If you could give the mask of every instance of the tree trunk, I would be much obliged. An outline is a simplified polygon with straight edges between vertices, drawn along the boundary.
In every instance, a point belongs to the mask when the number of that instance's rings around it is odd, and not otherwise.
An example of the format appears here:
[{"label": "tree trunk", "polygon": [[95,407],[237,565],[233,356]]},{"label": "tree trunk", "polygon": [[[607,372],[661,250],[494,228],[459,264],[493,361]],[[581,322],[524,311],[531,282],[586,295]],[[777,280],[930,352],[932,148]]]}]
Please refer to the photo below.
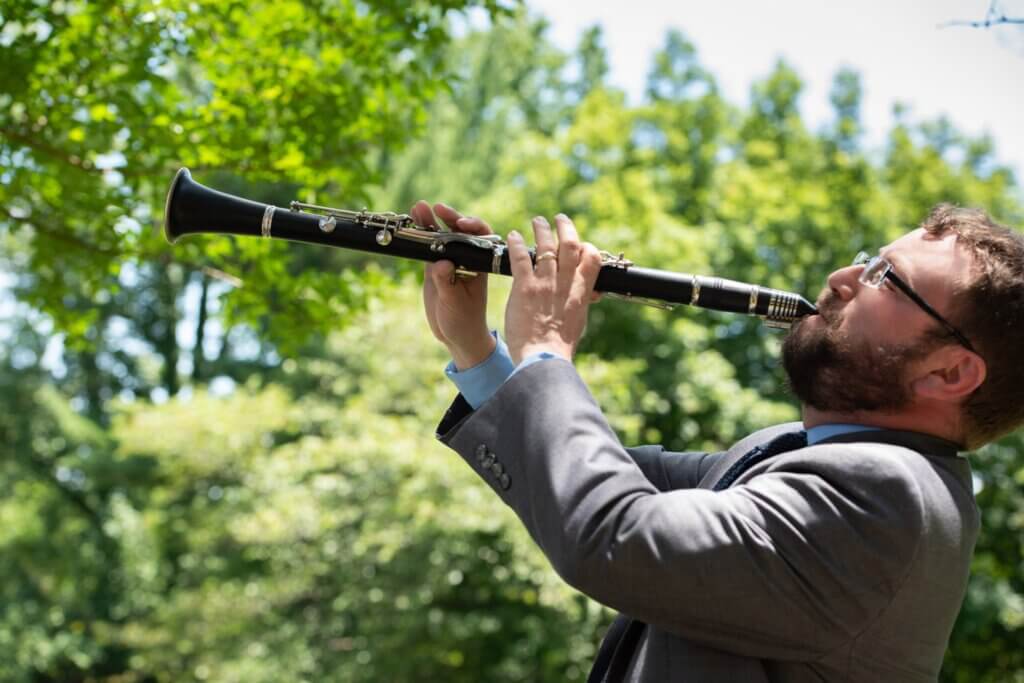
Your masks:
[{"label": "tree trunk", "polygon": [[204,273],[200,273],[201,283],[201,289],[198,307],[198,316],[195,333],[195,342],[192,354],[192,383],[199,383],[204,377],[205,364],[204,351],[204,340],[205,326],[207,319],[207,305],[210,280]]}]

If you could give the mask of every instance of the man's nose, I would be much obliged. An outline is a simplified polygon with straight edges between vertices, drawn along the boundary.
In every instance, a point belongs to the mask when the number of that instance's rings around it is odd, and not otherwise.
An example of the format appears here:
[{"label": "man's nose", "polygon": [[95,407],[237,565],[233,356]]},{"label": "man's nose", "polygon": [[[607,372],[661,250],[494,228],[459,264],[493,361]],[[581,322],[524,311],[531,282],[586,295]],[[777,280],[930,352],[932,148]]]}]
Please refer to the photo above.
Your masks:
[{"label": "man's nose", "polygon": [[851,265],[832,272],[827,279],[827,283],[829,287],[835,295],[842,300],[847,301],[851,300],[856,294],[860,287],[859,276],[863,269],[863,265]]}]

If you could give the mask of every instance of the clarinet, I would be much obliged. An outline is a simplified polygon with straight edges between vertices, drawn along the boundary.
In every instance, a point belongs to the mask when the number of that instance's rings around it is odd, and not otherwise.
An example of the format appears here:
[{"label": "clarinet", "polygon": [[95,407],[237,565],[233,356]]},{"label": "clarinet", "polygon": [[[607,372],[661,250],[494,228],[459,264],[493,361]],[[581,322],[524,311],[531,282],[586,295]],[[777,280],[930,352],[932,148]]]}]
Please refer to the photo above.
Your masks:
[{"label": "clarinet", "polygon": [[[410,215],[387,212],[352,211],[292,201],[287,210],[211,189],[193,180],[187,167],[178,170],[166,198],[164,234],[172,245],[181,235],[201,233],[228,234],[280,239],[362,251],[394,257],[434,262],[444,259],[454,262],[459,277],[472,277],[479,273],[512,275],[507,245],[498,235],[479,236],[449,231],[438,221],[440,227],[417,225]],[[726,279],[638,267],[621,255],[601,251],[602,265],[594,290],[619,298],[664,308],[687,305],[760,317],[768,327],[786,329],[804,316],[817,314],[816,307],[799,294]],[[530,249],[531,260],[535,260],[535,251]]]}]

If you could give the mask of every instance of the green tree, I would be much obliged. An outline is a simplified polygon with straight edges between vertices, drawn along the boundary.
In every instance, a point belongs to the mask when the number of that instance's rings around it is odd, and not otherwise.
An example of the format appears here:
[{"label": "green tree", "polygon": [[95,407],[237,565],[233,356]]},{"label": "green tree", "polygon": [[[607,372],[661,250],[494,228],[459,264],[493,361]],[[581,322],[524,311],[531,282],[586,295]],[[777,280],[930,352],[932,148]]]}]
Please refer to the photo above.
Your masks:
[{"label": "green tree", "polygon": [[570,85],[562,74],[569,59],[545,40],[546,22],[522,10],[487,31],[473,31],[461,39],[452,51],[452,91],[432,100],[422,136],[398,153],[381,156],[378,175],[380,184],[371,191],[373,205],[383,210],[406,211],[417,199],[439,200],[469,210],[480,197],[496,191],[502,166],[510,143],[534,130],[549,133],[564,123],[570,107]]},{"label": "green tree", "polygon": [[[911,227],[939,200],[981,205],[1012,225],[1024,220],[1016,179],[996,162],[992,140],[964,136],[947,120],[916,122],[899,112],[882,153],[865,147],[860,119],[861,83],[852,70],[838,73],[830,96],[835,116],[818,132],[800,116],[801,77],[782,62],[753,86],[749,108],[727,102],[683,34],[670,33],[652,63],[645,102],[634,105],[606,82],[607,62],[599,30],[589,31],[571,54],[551,46],[542,21],[521,10],[495,25],[452,40],[443,18],[474,3],[67,3],[3,5],[0,50],[11,69],[0,74],[0,260],[21,302],[0,301],[0,486],[12,494],[0,500],[0,648],[0,678],[12,680],[582,680],[609,614],[561,584],[500,501],[429,436],[454,390],[439,377],[445,359],[419,319],[418,265],[329,250],[202,236],[168,248],[157,233],[160,203],[170,171],[187,162],[205,184],[282,205],[295,195],[345,207],[368,198],[380,209],[402,210],[416,198],[440,199],[488,219],[503,233],[535,214],[570,213],[586,239],[644,266],[729,277],[815,294],[829,271]],[[624,443],[661,442],[675,449],[716,449],[759,426],[797,416],[776,360],[780,337],[752,319],[685,308],[669,313],[607,299],[594,307],[577,365]],[[969,594],[947,656],[944,682],[1018,680],[1023,671],[1020,485],[1024,447],[1018,434],[981,451],[974,459],[984,524]],[[509,279],[492,277],[491,320],[500,320]]]},{"label": "green tree", "polygon": [[[73,343],[95,348],[115,315],[122,315],[161,357],[161,386],[172,395],[178,389],[176,328],[181,318],[179,291],[205,268],[228,272],[250,284],[223,301],[226,322],[245,321],[286,343],[330,326],[361,300],[353,278],[339,278],[325,271],[290,269],[290,258],[299,252],[278,244],[209,240],[169,250],[159,234],[162,199],[174,170],[184,164],[210,180],[230,175],[276,183],[259,194],[265,199],[301,189],[307,199],[319,193],[349,201],[360,200],[373,176],[368,162],[381,150],[400,145],[423,120],[423,106],[446,85],[447,13],[480,6],[496,16],[505,12],[498,0],[447,0],[435,2],[153,2],[7,2],[0,11],[0,60],[5,66],[0,78],[0,232],[15,235],[25,251],[16,286],[19,298],[46,312]],[[132,302],[156,314],[154,323],[110,308],[129,280],[152,292],[151,305]],[[101,359],[80,358],[86,387],[97,384],[90,368]],[[86,392],[93,416],[100,416],[97,396]]]},{"label": "green tree", "polygon": [[582,35],[576,53],[576,59],[578,74],[573,85],[572,89],[578,99],[582,100],[595,88],[604,87],[610,69],[606,51],[603,41],[603,31],[600,25],[595,25],[585,30]]}]

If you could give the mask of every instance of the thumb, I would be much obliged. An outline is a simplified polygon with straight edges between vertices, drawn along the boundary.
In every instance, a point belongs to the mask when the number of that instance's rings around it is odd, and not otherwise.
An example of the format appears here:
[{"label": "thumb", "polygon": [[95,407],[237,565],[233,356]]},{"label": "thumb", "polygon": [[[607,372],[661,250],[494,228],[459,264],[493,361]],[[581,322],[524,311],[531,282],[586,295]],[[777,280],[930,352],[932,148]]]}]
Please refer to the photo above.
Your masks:
[{"label": "thumb", "polygon": [[455,267],[453,261],[442,260],[433,264],[429,269],[429,273],[436,290],[441,298],[446,299],[448,298],[452,289],[451,279],[454,273]]},{"label": "thumb", "polygon": [[582,277],[586,293],[592,293],[602,267],[602,261],[599,250],[592,243],[584,243],[579,267],[579,271]]}]

